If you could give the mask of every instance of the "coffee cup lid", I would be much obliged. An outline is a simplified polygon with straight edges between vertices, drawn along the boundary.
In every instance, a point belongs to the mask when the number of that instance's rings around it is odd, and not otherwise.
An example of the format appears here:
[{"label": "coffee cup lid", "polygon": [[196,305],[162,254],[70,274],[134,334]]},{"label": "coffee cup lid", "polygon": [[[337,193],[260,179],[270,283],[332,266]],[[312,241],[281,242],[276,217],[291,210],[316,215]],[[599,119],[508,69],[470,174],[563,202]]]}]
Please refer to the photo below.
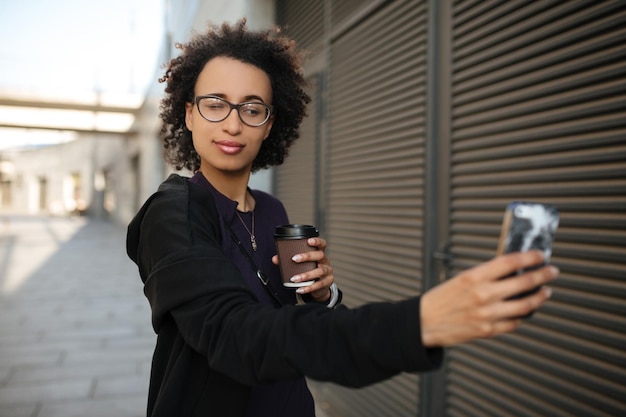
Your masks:
[{"label": "coffee cup lid", "polygon": [[319,236],[319,232],[317,228],[311,225],[293,224],[287,224],[285,225],[280,225],[276,227],[274,237],[282,239],[298,239],[311,237],[315,237]]}]

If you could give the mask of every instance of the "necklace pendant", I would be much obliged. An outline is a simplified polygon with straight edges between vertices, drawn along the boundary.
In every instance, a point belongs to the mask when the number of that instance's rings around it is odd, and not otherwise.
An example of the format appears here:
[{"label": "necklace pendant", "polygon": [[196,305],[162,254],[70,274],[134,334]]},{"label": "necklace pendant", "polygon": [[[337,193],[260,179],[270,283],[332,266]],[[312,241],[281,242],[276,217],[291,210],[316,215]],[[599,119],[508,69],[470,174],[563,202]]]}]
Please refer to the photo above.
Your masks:
[{"label": "necklace pendant", "polygon": [[248,234],[249,234],[251,243],[252,249],[255,253],[257,250],[257,245],[256,238],[254,232],[254,213],[253,211],[249,212],[251,213],[251,230],[249,229],[237,210],[235,213]]}]

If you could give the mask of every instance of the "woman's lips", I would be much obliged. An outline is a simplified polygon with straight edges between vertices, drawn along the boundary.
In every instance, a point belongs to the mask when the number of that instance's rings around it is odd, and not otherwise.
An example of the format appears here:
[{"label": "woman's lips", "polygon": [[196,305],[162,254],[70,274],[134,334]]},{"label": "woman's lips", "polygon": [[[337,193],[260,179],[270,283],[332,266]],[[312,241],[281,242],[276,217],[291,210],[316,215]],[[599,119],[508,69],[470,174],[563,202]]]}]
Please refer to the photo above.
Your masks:
[{"label": "woman's lips", "polygon": [[236,154],[242,151],[244,147],[244,145],[234,141],[230,141],[227,140],[223,141],[218,141],[214,142],[219,149],[223,152],[230,155]]}]

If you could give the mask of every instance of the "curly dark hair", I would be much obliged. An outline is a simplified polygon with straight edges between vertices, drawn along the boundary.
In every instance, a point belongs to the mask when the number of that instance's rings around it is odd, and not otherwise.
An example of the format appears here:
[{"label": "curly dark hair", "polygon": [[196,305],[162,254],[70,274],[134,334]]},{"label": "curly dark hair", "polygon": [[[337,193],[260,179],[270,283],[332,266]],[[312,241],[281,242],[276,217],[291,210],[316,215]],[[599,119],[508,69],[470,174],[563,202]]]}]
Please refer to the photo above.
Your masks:
[{"label": "curly dark hair", "polygon": [[247,30],[245,18],[234,24],[225,23],[220,26],[210,26],[206,33],[194,35],[187,44],[176,44],[177,48],[182,50],[181,55],[171,60],[166,68],[166,72],[159,82],[166,82],[165,95],[160,104],[160,117],[162,121],[161,133],[164,143],[164,159],[178,170],[185,168],[194,171],[200,168],[200,159],[193,146],[191,133],[187,128],[185,123],[186,103],[193,102],[195,85],[200,72],[208,61],[218,56],[231,58],[253,65],[267,73],[271,81],[274,122],[270,133],[252,164],[252,172],[273,166],[282,164],[292,143],[299,137],[298,127],[306,113],[306,106],[311,100],[305,91],[306,83],[302,69],[303,53],[296,51],[294,41],[282,35],[279,26],[261,31]]}]

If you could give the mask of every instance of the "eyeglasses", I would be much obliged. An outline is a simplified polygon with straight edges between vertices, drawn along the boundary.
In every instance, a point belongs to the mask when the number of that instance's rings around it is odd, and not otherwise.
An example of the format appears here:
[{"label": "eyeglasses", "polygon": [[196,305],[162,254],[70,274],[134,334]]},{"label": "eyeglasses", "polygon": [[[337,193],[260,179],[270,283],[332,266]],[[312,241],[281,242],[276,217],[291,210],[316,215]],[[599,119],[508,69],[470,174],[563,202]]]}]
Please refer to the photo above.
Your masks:
[{"label": "eyeglasses", "polygon": [[229,102],[219,97],[210,95],[198,96],[193,99],[201,116],[208,121],[213,122],[220,122],[226,119],[230,114],[233,109],[236,109],[240,119],[243,123],[249,126],[256,127],[264,125],[269,119],[271,115],[272,107],[268,105],[258,102],[246,102],[235,104]]}]

